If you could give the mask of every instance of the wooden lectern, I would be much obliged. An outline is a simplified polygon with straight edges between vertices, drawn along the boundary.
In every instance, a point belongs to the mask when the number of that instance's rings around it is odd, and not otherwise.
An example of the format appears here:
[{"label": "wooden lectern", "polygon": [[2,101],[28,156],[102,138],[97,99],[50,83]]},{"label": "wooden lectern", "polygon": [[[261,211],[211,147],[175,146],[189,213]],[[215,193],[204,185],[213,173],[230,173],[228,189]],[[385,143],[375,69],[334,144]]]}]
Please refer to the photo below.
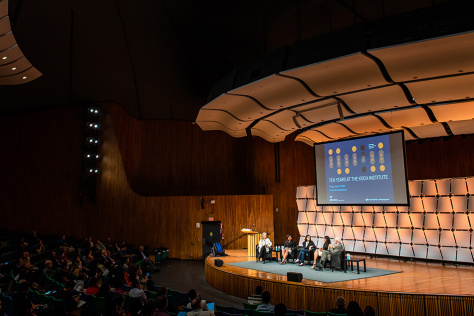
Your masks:
[{"label": "wooden lectern", "polygon": [[246,229],[242,229],[241,232],[247,235],[248,239],[248,256],[251,257],[256,257],[256,245],[258,244],[259,238],[259,233],[257,232]]}]

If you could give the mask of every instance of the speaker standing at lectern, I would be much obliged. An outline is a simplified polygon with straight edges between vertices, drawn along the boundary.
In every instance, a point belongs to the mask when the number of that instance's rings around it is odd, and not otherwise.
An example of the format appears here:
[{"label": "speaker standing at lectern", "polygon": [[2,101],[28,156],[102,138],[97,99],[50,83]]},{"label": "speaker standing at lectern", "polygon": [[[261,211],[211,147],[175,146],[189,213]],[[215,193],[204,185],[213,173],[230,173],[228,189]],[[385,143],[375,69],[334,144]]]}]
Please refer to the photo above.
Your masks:
[{"label": "speaker standing at lectern", "polygon": [[264,232],[261,234],[261,238],[258,245],[258,259],[262,258],[264,259],[265,258],[264,256],[271,251],[272,242],[270,240],[267,236],[267,234],[268,233]]}]

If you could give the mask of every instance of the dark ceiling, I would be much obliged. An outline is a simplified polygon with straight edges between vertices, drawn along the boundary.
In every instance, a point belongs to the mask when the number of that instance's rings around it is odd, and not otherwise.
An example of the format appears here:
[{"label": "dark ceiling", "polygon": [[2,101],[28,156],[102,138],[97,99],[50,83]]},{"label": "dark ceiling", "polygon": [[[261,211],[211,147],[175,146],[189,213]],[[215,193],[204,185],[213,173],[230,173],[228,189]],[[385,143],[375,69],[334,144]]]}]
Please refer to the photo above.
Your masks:
[{"label": "dark ceiling", "polygon": [[134,117],[142,119],[165,119],[194,121],[200,108],[205,104],[213,85],[235,68],[262,58],[283,47],[357,25],[367,25],[373,21],[403,13],[459,1],[435,0],[293,0],[192,1],[150,0],[68,0],[47,0],[39,1],[9,0],[9,13],[13,32],[19,46],[27,58],[44,75],[38,79],[23,85],[0,87],[0,113],[68,106],[74,104],[109,101],[118,103]]}]

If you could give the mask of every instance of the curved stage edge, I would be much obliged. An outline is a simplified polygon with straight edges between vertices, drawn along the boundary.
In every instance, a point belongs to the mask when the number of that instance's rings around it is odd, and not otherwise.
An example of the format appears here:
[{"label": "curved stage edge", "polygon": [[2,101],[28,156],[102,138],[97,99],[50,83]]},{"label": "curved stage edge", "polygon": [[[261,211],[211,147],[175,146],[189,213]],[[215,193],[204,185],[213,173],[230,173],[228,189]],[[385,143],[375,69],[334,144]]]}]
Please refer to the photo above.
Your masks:
[{"label": "curved stage edge", "polygon": [[[226,265],[226,263],[254,260],[256,259],[247,257],[247,250],[228,250],[229,257],[218,257],[225,262],[221,268],[214,265],[214,257],[208,256],[205,261],[205,278],[210,285],[225,293],[242,298],[246,298],[254,292],[256,286],[260,285],[271,294],[273,304],[284,302],[288,308],[324,312],[329,311],[334,305],[335,299],[339,296],[343,296],[348,303],[353,300],[358,302],[363,310],[367,304],[374,307],[377,315],[386,316],[393,315],[416,316],[423,315],[432,316],[455,315],[463,316],[474,315],[474,275],[472,267],[446,267],[439,264],[405,262],[401,260],[375,259],[367,259],[367,266],[397,269],[403,272],[394,275],[351,281],[332,283],[325,283],[303,279],[303,282],[290,282],[286,280],[286,276]],[[402,288],[408,289],[403,291],[395,291]]]}]

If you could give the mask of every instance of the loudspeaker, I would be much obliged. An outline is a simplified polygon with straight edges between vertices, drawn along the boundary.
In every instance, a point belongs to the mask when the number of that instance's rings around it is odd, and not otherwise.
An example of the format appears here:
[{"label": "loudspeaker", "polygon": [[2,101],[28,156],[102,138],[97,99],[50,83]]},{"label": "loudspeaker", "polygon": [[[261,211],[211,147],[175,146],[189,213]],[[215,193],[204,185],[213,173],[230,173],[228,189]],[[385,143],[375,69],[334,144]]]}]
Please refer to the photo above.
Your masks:
[{"label": "loudspeaker", "polygon": [[291,272],[287,272],[287,281],[297,282],[301,282],[302,281],[303,277],[302,273]]},{"label": "loudspeaker", "polygon": [[215,259],[214,261],[214,265],[217,267],[222,267],[223,265],[223,261],[219,259]]}]

